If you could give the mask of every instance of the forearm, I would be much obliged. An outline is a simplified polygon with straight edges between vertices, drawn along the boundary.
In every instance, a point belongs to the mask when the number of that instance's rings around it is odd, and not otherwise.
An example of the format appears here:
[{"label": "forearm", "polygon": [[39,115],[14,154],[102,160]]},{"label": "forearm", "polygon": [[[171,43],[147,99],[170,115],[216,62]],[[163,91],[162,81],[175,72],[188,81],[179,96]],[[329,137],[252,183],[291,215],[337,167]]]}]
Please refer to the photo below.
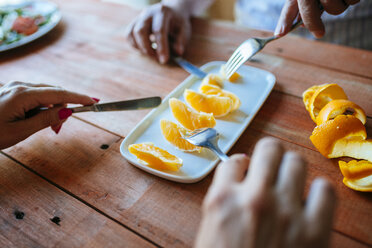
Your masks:
[{"label": "forearm", "polygon": [[186,12],[189,16],[198,15],[204,12],[215,0],[162,0],[162,3],[170,7],[183,12],[184,13]]}]

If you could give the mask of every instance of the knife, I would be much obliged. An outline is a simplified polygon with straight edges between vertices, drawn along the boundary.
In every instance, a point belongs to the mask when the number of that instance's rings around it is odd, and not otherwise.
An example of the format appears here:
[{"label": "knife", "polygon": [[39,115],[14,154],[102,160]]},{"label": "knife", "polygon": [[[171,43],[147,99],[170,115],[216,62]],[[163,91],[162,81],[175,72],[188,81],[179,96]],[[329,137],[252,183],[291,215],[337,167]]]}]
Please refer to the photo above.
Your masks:
[{"label": "knife", "polygon": [[194,65],[180,57],[173,57],[173,59],[178,65],[191,74],[192,74],[202,79],[207,76],[207,73],[204,72]]},{"label": "knife", "polygon": [[91,111],[95,112],[114,111],[133,110],[137,110],[158,107],[161,103],[161,97],[148,97],[150,98],[146,98],[130,100],[114,102],[105,103],[101,104],[95,104],[88,106],[84,106],[69,108],[74,113],[84,112]]}]

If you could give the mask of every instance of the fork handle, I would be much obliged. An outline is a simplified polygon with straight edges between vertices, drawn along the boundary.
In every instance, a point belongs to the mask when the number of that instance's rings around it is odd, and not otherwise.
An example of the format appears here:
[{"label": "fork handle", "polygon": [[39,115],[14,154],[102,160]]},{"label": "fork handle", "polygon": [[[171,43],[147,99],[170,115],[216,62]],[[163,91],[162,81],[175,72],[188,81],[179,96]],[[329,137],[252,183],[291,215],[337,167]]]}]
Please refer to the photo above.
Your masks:
[{"label": "fork handle", "polygon": [[219,147],[214,146],[210,146],[210,148],[221,160],[221,161],[225,162],[229,160],[229,157],[219,149]]}]

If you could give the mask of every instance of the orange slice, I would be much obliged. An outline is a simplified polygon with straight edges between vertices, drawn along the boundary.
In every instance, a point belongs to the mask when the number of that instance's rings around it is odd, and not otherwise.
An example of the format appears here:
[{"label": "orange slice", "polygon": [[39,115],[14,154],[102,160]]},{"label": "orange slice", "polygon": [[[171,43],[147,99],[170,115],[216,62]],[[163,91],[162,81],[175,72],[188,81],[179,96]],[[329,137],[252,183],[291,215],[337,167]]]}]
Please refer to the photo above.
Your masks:
[{"label": "orange slice", "polygon": [[202,85],[199,90],[200,90],[201,93],[208,95],[215,95],[219,96],[226,97],[230,98],[233,102],[233,104],[232,111],[237,109],[240,107],[241,103],[240,99],[234,94],[233,93],[222,89],[216,86],[212,85]]},{"label": "orange slice", "polygon": [[236,72],[232,74],[228,80],[228,81],[233,82],[234,82],[238,81],[241,77],[241,75]]},{"label": "orange slice", "polygon": [[154,144],[150,143],[142,143],[140,144],[133,144],[128,147],[129,152],[136,156],[140,162],[152,168],[159,170],[163,170],[178,171],[182,164],[182,160],[179,158],[158,147],[154,146]]},{"label": "orange slice", "polygon": [[196,146],[190,143],[186,140],[182,138],[187,132],[187,130],[179,125],[170,121],[166,120],[161,120],[160,125],[162,133],[165,139],[170,143],[177,148],[182,151],[188,152],[201,151],[201,147]]},{"label": "orange slice", "polygon": [[227,115],[231,110],[233,106],[233,102],[230,98],[226,97],[222,97],[214,95],[207,95],[196,92],[192,90],[191,90],[186,89],[184,93],[184,97],[187,103],[194,109],[199,112],[212,113],[214,116],[219,117]]},{"label": "orange slice", "polygon": [[340,99],[336,100],[333,100],[328,103],[320,110],[319,114],[316,118],[316,124],[319,125],[331,119],[334,119],[336,116],[344,114],[348,111],[352,111],[353,113],[352,115],[359,119],[364,125],[366,122],[366,117],[365,113],[361,107],[354,103],[348,100]]},{"label": "orange slice", "polygon": [[343,161],[339,161],[339,167],[344,177],[343,182],[346,186],[354,190],[366,192],[372,192],[372,163],[364,160],[362,161],[356,161],[354,160],[347,163]]},{"label": "orange slice", "polygon": [[315,127],[310,138],[311,141],[321,154],[328,158],[333,158],[339,156],[343,149],[343,146],[347,145],[347,143],[353,140],[358,141],[365,140],[367,136],[365,127],[360,120],[353,116],[349,115],[338,115],[335,119],[327,121],[320,125]]},{"label": "orange slice", "polygon": [[235,82],[239,80],[241,77],[241,75],[236,72],[233,73],[230,77],[231,78],[227,78],[226,75],[225,69],[225,65],[222,65],[220,70],[220,74],[221,74],[223,78],[231,82]]},{"label": "orange slice", "polygon": [[208,74],[207,76],[203,78],[202,83],[202,85],[214,85],[219,87],[223,87],[223,79],[219,76],[215,74]]},{"label": "orange slice", "polygon": [[214,114],[200,113],[199,113],[188,107],[187,106],[186,104],[179,100],[175,98],[171,98],[169,101],[169,104],[172,112],[177,121],[184,127],[190,130],[193,130],[203,128],[212,128],[216,125],[216,121],[213,115]]},{"label": "orange slice", "polygon": [[308,108],[307,108],[313,121],[316,122],[316,118],[322,108],[329,102],[333,100],[340,99],[348,99],[345,93],[341,87],[336,84],[327,84],[321,86],[317,88],[314,88],[315,90],[313,94],[308,102]]}]

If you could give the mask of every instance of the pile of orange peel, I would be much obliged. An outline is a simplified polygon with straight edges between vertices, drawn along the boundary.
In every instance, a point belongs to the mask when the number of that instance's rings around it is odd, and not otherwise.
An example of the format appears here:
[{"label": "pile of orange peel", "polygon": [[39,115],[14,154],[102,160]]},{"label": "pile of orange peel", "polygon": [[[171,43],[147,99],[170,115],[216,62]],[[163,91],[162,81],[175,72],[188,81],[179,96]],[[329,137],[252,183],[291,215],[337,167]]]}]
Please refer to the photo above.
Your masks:
[{"label": "pile of orange peel", "polygon": [[372,192],[372,140],[367,138],[366,129],[364,125],[366,122],[366,115],[363,109],[355,103],[349,100],[343,89],[338,84],[325,84],[311,87],[303,93],[303,102],[312,119],[317,125],[314,129],[310,138],[313,144],[323,156],[329,158],[350,157],[361,161],[353,160],[349,162],[339,161],[339,167],[344,177],[343,182],[346,186],[354,190],[368,192]]},{"label": "pile of orange peel", "polygon": [[[209,74],[204,78],[198,91],[187,89],[184,92],[185,103],[175,98],[169,99],[169,104],[172,114],[179,124],[163,119],[160,122],[160,128],[164,138],[168,142],[176,148],[184,152],[201,152],[201,148],[190,143],[183,138],[185,134],[196,129],[205,128],[211,128],[215,126],[216,122],[215,118],[222,117],[239,108],[241,103],[240,99],[233,93],[223,89],[224,81],[234,82],[240,79],[240,75],[235,72],[228,80],[224,75],[221,67],[221,76],[216,74]],[[158,147],[151,143],[142,143],[140,144],[133,144],[128,147],[129,152],[136,156],[139,162],[145,165],[158,170],[178,171],[183,163],[181,159]]]}]

